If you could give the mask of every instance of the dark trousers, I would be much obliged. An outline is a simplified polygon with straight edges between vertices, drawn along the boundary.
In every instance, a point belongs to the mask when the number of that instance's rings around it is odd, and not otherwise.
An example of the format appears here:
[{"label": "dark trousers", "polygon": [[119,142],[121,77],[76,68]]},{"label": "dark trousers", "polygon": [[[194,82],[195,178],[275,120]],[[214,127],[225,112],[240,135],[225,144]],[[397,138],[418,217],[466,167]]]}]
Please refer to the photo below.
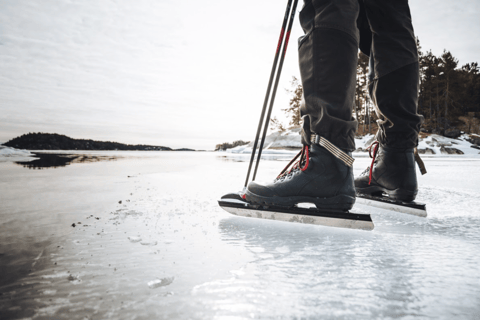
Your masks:
[{"label": "dark trousers", "polygon": [[308,145],[312,132],[321,135],[340,148],[350,151],[355,149],[354,137],[358,124],[352,116],[355,97],[357,63],[359,46],[370,58],[369,92],[377,113],[379,128],[377,138],[381,144],[396,148],[414,148],[417,144],[421,118],[417,113],[419,77],[417,48],[407,0],[304,0],[304,6],[300,14],[300,22],[305,34],[299,41],[299,61],[305,101],[300,111],[304,120],[302,134],[302,142]]}]

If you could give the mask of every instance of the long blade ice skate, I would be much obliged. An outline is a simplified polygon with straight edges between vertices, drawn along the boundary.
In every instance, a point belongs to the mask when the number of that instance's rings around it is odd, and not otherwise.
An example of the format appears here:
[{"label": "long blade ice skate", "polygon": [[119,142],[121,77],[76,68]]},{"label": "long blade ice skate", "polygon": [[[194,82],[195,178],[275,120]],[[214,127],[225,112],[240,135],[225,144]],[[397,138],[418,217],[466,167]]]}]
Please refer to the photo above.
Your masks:
[{"label": "long blade ice skate", "polygon": [[217,201],[221,207],[229,213],[240,216],[292,222],[311,224],[335,227],[366,230],[373,230],[374,226],[370,215],[331,210],[319,210],[315,207],[311,208],[301,208],[297,206],[290,208],[257,205],[251,204],[242,199],[231,197],[223,198]]},{"label": "long blade ice skate", "polygon": [[427,217],[426,205],[422,203],[414,202],[416,201],[408,202],[404,202],[397,200],[392,199],[385,196],[377,196],[362,194],[357,194],[356,203],[359,204],[383,209],[397,212],[415,215],[421,217]]}]

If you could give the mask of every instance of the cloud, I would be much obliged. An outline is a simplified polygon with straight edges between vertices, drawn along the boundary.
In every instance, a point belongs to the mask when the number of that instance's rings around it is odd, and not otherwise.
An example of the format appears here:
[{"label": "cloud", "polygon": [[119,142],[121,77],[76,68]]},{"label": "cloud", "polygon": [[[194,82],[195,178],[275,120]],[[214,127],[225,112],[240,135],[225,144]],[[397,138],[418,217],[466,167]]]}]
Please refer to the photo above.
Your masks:
[{"label": "cloud", "polygon": [[[146,0],[117,2],[88,0],[78,2],[54,0],[20,0],[0,2],[0,99],[2,106],[0,142],[30,131],[56,132],[80,138],[183,147],[210,149],[217,143],[242,139],[248,140],[254,136],[268,81],[285,8],[283,3],[272,0],[264,1],[246,0],[241,3],[217,0],[156,1]],[[478,35],[478,5],[462,0],[456,2],[415,0],[411,3],[415,29],[424,49],[433,49],[438,56],[445,47],[464,63],[479,60],[479,44],[474,40]],[[293,75],[299,77],[296,39],[303,33],[297,20],[294,26],[274,109],[276,115],[289,103],[284,91]]]}]

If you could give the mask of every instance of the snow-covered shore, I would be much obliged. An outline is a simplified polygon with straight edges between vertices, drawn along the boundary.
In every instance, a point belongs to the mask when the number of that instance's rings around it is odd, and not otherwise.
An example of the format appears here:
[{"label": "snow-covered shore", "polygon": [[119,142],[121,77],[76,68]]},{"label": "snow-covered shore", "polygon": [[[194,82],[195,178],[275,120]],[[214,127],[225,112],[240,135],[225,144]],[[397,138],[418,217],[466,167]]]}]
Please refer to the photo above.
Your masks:
[{"label": "snow-covered shore", "polygon": [[[465,134],[455,139],[433,134],[424,138],[420,138],[418,148],[420,154],[428,156],[446,156],[450,155],[457,156],[467,156],[480,157],[480,147],[470,142],[472,138]],[[301,148],[300,128],[296,128],[283,133],[275,132],[266,137],[265,144],[262,154],[267,155],[296,154]],[[6,146],[0,145],[0,162],[17,161],[28,161],[35,160],[35,154],[27,150],[11,148]],[[367,149],[375,139],[373,134],[368,134],[364,136],[355,138],[356,150],[353,154],[355,157],[363,157],[367,155]],[[248,144],[229,149],[222,152],[236,154],[251,154],[253,145],[253,141]]]},{"label": "snow-covered shore", "polygon": [[[435,156],[450,155],[480,156],[480,149],[475,148],[475,145],[468,141],[469,137],[466,133],[456,139],[450,138],[435,134],[432,134],[424,138],[420,138],[418,148],[419,153],[422,154]],[[300,128],[296,128],[282,133],[278,132],[274,132],[266,137],[265,144],[262,154],[280,154],[297,153],[302,146],[300,136]],[[355,138],[356,150],[353,155],[361,156],[365,155],[367,149],[375,139],[374,134],[368,134],[364,136]],[[251,154],[253,146],[253,141],[248,144],[225,150],[226,153],[245,154]]]},{"label": "snow-covered shore", "polygon": [[29,151],[28,150],[18,149],[13,148],[1,145],[0,146],[0,162],[15,161],[25,161],[34,160],[35,155]]},{"label": "snow-covered shore", "polygon": [[[300,128],[296,128],[282,133],[278,132],[274,132],[266,136],[264,147],[262,154],[278,154],[293,153],[297,153],[302,146],[300,136]],[[230,153],[241,154],[251,154],[253,146],[253,141],[248,144],[242,146],[238,146],[234,148],[228,149],[224,152]]]}]

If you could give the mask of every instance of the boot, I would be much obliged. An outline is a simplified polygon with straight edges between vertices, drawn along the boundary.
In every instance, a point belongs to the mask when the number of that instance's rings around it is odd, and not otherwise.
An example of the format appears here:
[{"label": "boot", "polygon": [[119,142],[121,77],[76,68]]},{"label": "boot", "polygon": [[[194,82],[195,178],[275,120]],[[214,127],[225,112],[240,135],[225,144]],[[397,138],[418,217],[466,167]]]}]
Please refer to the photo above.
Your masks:
[{"label": "boot", "polygon": [[355,179],[355,186],[357,193],[373,195],[381,195],[384,193],[393,199],[408,202],[413,201],[417,194],[418,188],[415,165],[414,149],[397,149],[385,146],[381,146],[377,141],[371,146],[369,152],[373,147],[373,156],[372,165],[365,170],[360,176]]},{"label": "boot", "polygon": [[[355,201],[355,192],[352,167],[346,164],[341,158],[348,159],[353,163],[353,159],[350,154],[346,153],[335,147],[341,154],[340,158],[329,151],[323,146],[316,144],[309,146],[304,146],[300,154],[295,157],[290,163],[274,181],[275,182],[266,185],[262,185],[255,182],[251,182],[246,190],[245,199],[251,203],[290,207],[302,202],[314,203],[320,209],[332,209],[345,211],[351,209]],[[290,164],[294,162],[299,155],[301,159],[294,165],[292,169],[288,170]]]}]

